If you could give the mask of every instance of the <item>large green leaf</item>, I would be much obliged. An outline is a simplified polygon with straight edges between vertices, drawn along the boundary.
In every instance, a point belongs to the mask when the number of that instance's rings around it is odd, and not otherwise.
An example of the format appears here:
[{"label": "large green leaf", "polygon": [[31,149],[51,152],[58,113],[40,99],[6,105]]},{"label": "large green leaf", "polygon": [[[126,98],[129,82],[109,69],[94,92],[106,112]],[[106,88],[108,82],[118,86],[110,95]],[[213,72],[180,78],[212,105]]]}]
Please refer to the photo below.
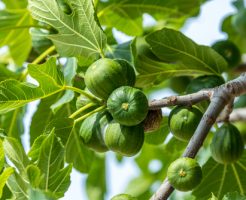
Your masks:
[{"label": "large green leaf", "polygon": [[211,192],[219,199],[221,199],[226,193],[231,192],[237,191],[241,194],[246,194],[246,158],[246,152],[241,159],[237,162],[235,164],[225,165],[219,164],[215,162],[212,158],[209,159],[206,164],[202,167],[203,173],[204,176],[201,184],[194,190],[192,194],[198,199],[201,200],[206,200],[210,197],[211,193]]},{"label": "large green leaf", "polygon": [[7,168],[6,167],[0,176],[0,198],[2,197],[3,189],[9,177],[14,171],[14,169],[10,167]]},{"label": "large green leaf", "polygon": [[29,163],[29,161],[28,157],[27,157],[23,147],[22,146],[16,139],[8,137],[5,137],[3,143],[4,150],[5,154],[8,158],[17,168],[22,175],[25,174],[25,169]]},{"label": "large green leaf", "polygon": [[164,28],[164,29],[151,33],[146,38],[147,43],[149,44],[154,54],[161,60],[167,63],[175,63],[179,65],[184,70],[190,71],[193,70],[201,71],[209,73],[217,74],[223,72],[227,68],[227,64],[223,57],[216,53],[212,48],[205,46],[197,44],[187,37],[180,32],[170,29]]},{"label": "large green leaf", "polygon": [[56,137],[53,130],[44,140],[41,145],[40,150],[37,166],[40,168],[41,172],[45,175],[43,180],[42,183],[42,188],[46,190],[49,190],[50,186],[52,186],[51,178],[52,180],[52,178],[61,167],[63,163],[64,151],[63,147],[62,147],[61,143]]},{"label": "large green leaf", "polygon": [[28,183],[24,181],[22,177],[16,172],[14,172],[9,178],[7,182],[7,185],[10,190],[12,193],[14,197],[13,200],[29,200],[28,193],[27,194],[28,187]]},{"label": "large green leaf", "polygon": [[30,15],[29,11],[26,9],[14,9],[12,10],[4,10],[0,11],[0,47],[7,45],[9,47],[11,56],[15,62],[18,66],[21,66],[25,60],[26,60],[31,49],[31,38],[30,36],[28,27],[32,26],[34,22]]},{"label": "large green leaf", "polygon": [[3,113],[8,112],[12,110],[22,106],[30,102],[41,98],[45,98],[59,92],[64,90],[64,79],[63,75],[56,66],[56,59],[52,57],[45,63],[41,65],[37,65],[31,64],[28,67],[28,71],[31,76],[39,82],[39,86],[34,85],[29,83],[22,82],[15,80],[7,80],[0,83],[0,114]]},{"label": "large green leaf", "polygon": [[129,35],[141,35],[143,32],[143,26],[142,28],[143,20],[143,14],[147,13],[151,15],[156,19],[162,20],[165,25],[170,27],[180,27],[184,22],[186,18],[198,13],[200,6],[200,0],[154,0],[156,1],[148,0],[110,0],[108,1],[101,1],[98,5],[98,16],[101,23],[110,27],[114,27],[121,31],[122,31]]},{"label": "large green leaf", "polygon": [[96,156],[93,163],[87,178],[86,183],[87,194],[89,198],[90,199],[97,200],[101,200],[104,196],[107,190],[106,185],[106,175],[105,162],[105,158],[104,156],[98,157],[100,156]]},{"label": "large green leaf", "polygon": [[93,5],[91,0],[70,0],[69,3],[73,11],[72,15],[68,15],[60,9],[56,0],[29,0],[29,8],[31,12],[33,17],[38,20],[46,23],[52,26],[58,30],[58,34],[49,35],[48,38],[52,40],[56,46],[59,53],[62,56],[76,57],[83,56],[87,57],[96,56],[99,54],[103,54],[103,49],[106,42],[106,38],[103,32],[97,22],[97,19],[95,18]]},{"label": "large green leaf", "polygon": [[47,126],[53,120],[55,116],[50,107],[53,104],[61,98],[61,94],[59,93],[60,94],[56,94],[44,99],[42,99],[38,105],[38,107],[32,118],[30,129],[30,142],[32,145],[34,141],[39,135],[43,134]]},{"label": "large green leaf", "polygon": [[137,86],[142,87],[148,87],[154,84],[158,84],[163,81],[173,76],[182,76],[186,75],[189,76],[211,74],[218,74],[222,72],[227,68],[227,64],[225,60],[217,53],[212,49],[208,47],[197,44],[179,32],[174,30],[165,28],[159,31],[154,32],[146,37],[146,41],[142,38],[137,38],[133,41],[132,46],[132,52],[136,69],[139,74],[137,78]]}]

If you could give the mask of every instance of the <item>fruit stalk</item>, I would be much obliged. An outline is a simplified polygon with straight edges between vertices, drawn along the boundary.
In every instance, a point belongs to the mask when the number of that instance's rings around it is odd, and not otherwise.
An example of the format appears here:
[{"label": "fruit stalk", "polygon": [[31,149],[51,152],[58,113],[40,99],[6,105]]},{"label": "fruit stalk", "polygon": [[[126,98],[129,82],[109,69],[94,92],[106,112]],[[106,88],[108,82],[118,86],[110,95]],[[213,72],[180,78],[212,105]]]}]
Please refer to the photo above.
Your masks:
[{"label": "fruit stalk", "polygon": [[[198,152],[204,141],[210,129],[213,125],[221,112],[224,108],[232,99],[245,93],[246,93],[246,73],[243,73],[242,75],[235,79],[227,83],[213,89],[213,92],[211,98],[211,102],[208,107],[199,124],[193,136],[189,142],[182,156],[187,157],[194,158]],[[166,179],[156,192],[151,198],[151,200],[166,200],[170,196],[174,189]]]}]

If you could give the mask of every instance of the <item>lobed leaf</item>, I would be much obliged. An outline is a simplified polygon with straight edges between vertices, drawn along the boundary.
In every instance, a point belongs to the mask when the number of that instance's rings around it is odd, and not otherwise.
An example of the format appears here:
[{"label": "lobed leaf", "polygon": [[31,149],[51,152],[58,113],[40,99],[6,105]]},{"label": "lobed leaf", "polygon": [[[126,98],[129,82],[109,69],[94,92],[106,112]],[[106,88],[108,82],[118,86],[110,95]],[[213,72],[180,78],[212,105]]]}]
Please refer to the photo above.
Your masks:
[{"label": "lobed leaf", "polygon": [[45,98],[61,91],[64,90],[64,78],[62,74],[56,66],[56,59],[52,57],[46,63],[39,65],[30,64],[28,67],[28,71],[31,76],[39,82],[39,86],[28,83],[21,82],[16,80],[7,80],[0,83],[0,114],[8,112],[24,105],[30,102],[41,98]]},{"label": "lobed leaf", "polygon": [[233,164],[224,165],[216,163],[211,157],[202,168],[204,176],[202,181],[200,185],[192,192],[193,195],[200,200],[207,200],[211,194],[211,192],[219,199],[220,199],[229,192],[232,192],[237,191],[241,194],[245,194],[246,192],[246,179],[245,175],[246,167],[245,168],[246,162],[246,154],[244,154],[242,158],[240,160]]},{"label": "lobed leaf", "polygon": [[150,34],[146,37],[146,40],[155,55],[161,60],[167,63],[175,63],[183,67],[182,70],[195,70],[202,71],[213,74],[218,74],[223,72],[227,68],[227,64],[223,57],[217,53],[211,48],[206,46],[200,45],[197,44],[187,37],[180,32],[170,29],[164,28],[164,29],[154,32]]},{"label": "lobed leaf", "polygon": [[91,0],[71,0],[68,2],[73,12],[69,15],[65,13],[60,9],[56,0],[29,0],[29,9],[31,12],[33,17],[38,20],[46,23],[54,27],[58,32],[57,34],[52,34],[47,37],[52,40],[61,56],[72,57],[77,57],[81,56],[90,57],[95,57],[99,54],[103,54],[103,49],[106,43],[106,37],[103,32],[96,19],[94,13],[94,9]]}]

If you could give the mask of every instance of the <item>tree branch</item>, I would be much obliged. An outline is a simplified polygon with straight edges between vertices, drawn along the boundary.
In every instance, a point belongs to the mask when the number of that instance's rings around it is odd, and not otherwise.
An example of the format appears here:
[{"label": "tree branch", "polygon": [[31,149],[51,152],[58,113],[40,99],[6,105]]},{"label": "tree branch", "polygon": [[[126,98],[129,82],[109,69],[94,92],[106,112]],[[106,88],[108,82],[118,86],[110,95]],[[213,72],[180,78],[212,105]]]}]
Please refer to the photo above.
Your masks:
[{"label": "tree branch", "polygon": [[229,121],[231,122],[242,121],[246,121],[246,108],[237,108],[239,109],[234,109],[232,113],[230,114]]},{"label": "tree branch", "polygon": [[155,110],[165,107],[177,105],[191,105],[195,104],[204,100],[209,100],[211,97],[213,93],[213,90],[208,89],[206,90],[202,90],[198,92],[191,94],[180,96],[172,96],[168,97],[158,100],[154,100],[149,103],[149,109],[151,110]]},{"label": "tree branch", "polygon": [[[193,136],[190,140],[182,156],[187,157],[194,158],[198,152],[204,141],[210,129],[215,122],[217,118],[226,105],[234,98],[243,94],[246,93],[246,75],[244,72],[242,75],[235,79],[227,83],[213,89],[211,98],[211,102],[208,107],[201,120]],[[172,186],[170,184],[167,179],[166,179],[159,188],[156,192],[151,198],[151,200],[166,200],[171,194],[173,190]]]}]

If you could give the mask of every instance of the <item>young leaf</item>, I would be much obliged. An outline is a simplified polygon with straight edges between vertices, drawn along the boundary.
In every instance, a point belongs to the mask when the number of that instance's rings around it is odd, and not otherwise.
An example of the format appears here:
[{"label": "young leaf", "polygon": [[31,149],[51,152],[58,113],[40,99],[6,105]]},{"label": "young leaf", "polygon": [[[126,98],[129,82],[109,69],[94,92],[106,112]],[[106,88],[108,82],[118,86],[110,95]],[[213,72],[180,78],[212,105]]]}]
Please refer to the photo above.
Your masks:
[{"label": "young leaf", "polygon": [[64,90],[64,79],[62,73],[57,69],[56,64],[56,59],[52,57],[45,63],[41,65],[37,65],[31,64],[28,67],[28,71],[31,76],[39,82],[39,86],[38,87],[34,85],[29,83],[25,83],[15,80],[7,80],[0,83],[0,114],[3,113],[8,112],[12,110],[22,106],[32,101],[36,100],[40,98],[45,98],[59,92]]},{"label": "young leaf", "polygon": [[223,72],[227,68],[227,64],[223,57],[221,56],[209,47],[197,44],[187,37],[180,32],[170,29],[165,28],[163,29],[149,34],[146,38],[147,43],[149,44],[154,54],[161,60],[167,63],[173,63],[177,64],[184,70],[196,70],[201,71],[208,72],[212,74],[219,74]]},{"label": "young leaf", "polygon": [[40,153],[40,149],[43,142],[47,136],[48,135],[41,135],[37,137],[33,143],[29,152],[28,153],[28,157],[30,157],[33,163],[37,161]]},{"label": "young leaf", "polygon": [[40,152],[38,160],[37,165],[41,171],[44,175],[44,177],[42,180],[41,184],[41,188],[45,190],[46,191],[48,191],[54,182],[53,178],[58,171],[60,170],[63,165],[64,154],[64,150],[62,146],[60,141],[56,137],[53,130],[43,141],[40,148]]},{"label": "young leaf", "polygon": [[7,137],[5,137],[3,143],[4,151],[9,160],[15,165],[21,174],[25,174],[25,169],[29,163],[29,160],[20,142],[13,138]]},{"label": "young leaf", "polygon": [[112,0],[110,1],[101,1],[98,5],[98,16],[101,23],[110,27],[114,27],[121,31],[122,31],[129,35],[141,35],[143,32],[142,22],[143,20],[142,16],[145,12],[151,15],[156,19],[162,19],[164,24],[174,27],[180,27],[184,22],[186,18],[193,15],[199,11],[200,1],[198,0],[177,0],[179,1],[171,0],[157,0],[153,1],[139,0],[123,0]]},{"label": "young leaf", "polygon": [[56,172],[58,173],[54,174],[53,174],[50,180],[50,184],[49,189],[52,193],[57,198],[63,197],[65,192],[66,192],[69,186],[71,181],[70,180],[70,175],[72,170],[72,166],[71,164],[66,167]]},{"label": "young leaf", "polygon": [[206,164],[202,167],[203,173],[205,176],[202,181],[200,185],[196,187],[192,194],[198,199],[201,200],[206,200],[210,197],[211,193],[211,192],[219,199],[220,199],[226,194],[229,192],[239,191],[241,194],[245,194],[246,188],[246,166],[245,168],[246,162],[246,154],[244,154],[242,158],[234,164],[223,165],[216,162],[211,158],[208,160]]},{"label": "young leaf", "polygon": [[14,171],[14,169],[10,167],[7,168],[6,167],[0,176],[0,198],[2,197],[3,189],[9,177]]},{"label": "young leaf", "polygon": [[[18,66],[21,66],[25,60],[26,60],[31,49],[31,38],[29,33],[29,29],[26,27],[30,27],[34,24],[33,20],[30,15],[29,11],[26,9],[14,9],[12,10],[4,10],[0,11],[0,47],[7,45],[9,47],[11,55],[15,62]],[[19,28],[19,27],[23,27],[24,28]]]},{"label": "young leaf", "polygon": [[28,165],[26,169],[27,179],[28,177],[29,182],[32,187],[37,188],[39,186],[41,178],[41,174],[40,170],[37,166],[30,164],[32,165]]},{"label": "young leaf", "polygon": [[17,200],[29,200],[28,193],[27,194],[28,187],[28,183],[25,181],[23,179],[17,172],[14,172],[9,178],[7,182],[7,185],[10,190],[12,193],[14,197],[13,199]]},{"label": "young leaf", "polygon": [[73,10],[72,14],[68,15],[61,10],[58,5],[56,0],[41,0],[43,1],[29,0],[29,8],[31,12],[33,17],[38,20],[46,23],[52,26],[58,30],[58,34],[53,34],[48,36],[54,43],[58,51],[61,56],[74,57],[84,56],[89,57],[93,57],[99,54],[103,54],[103,49],[106,43],[106,37],[98,24],[94,14],[94,9],[91,0],[70,0],[69,5]]}]

